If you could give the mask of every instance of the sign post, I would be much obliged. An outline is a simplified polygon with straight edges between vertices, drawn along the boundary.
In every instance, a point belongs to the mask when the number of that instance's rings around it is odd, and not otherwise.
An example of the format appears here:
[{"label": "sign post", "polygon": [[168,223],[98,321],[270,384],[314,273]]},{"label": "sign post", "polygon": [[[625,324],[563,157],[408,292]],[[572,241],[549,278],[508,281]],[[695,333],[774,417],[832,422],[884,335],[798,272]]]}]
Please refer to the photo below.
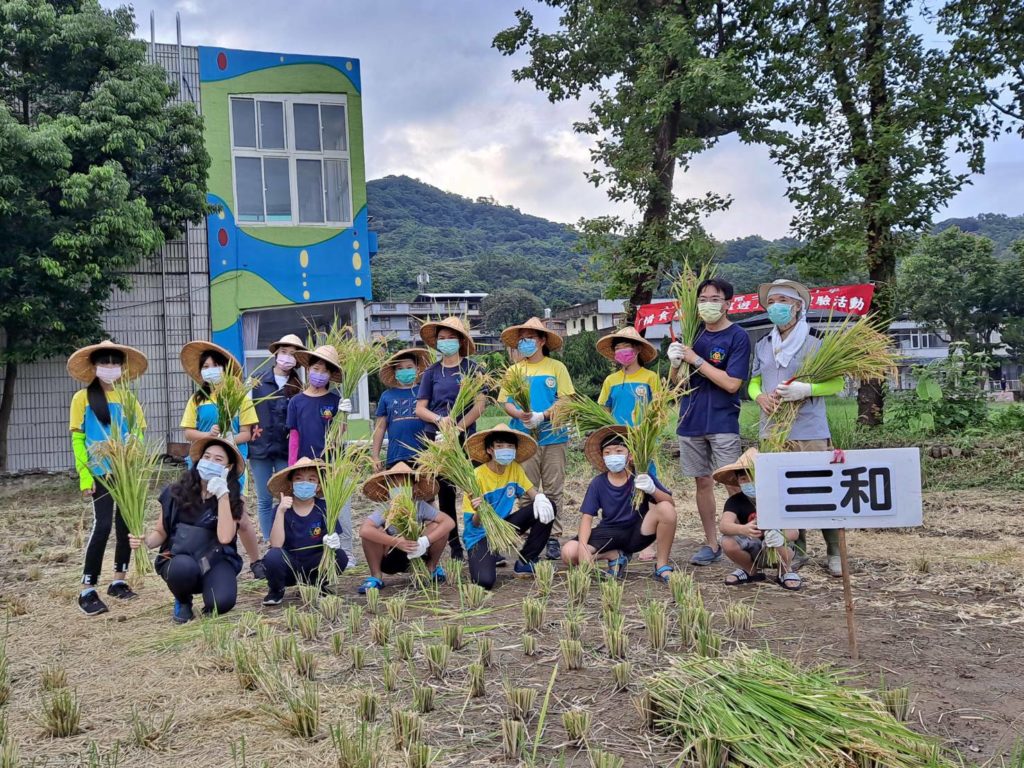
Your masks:
[{"label": "sign post", "polygon": [[921,526],[923,521],[919,448],[914,448],[847,451],[841,463],[836,463],[837,452],[806,452],[760,453],[755,460],[758,525],[764,529],[838,529],[850,652],[853,659],[858,658],[853,602],[845,530],[849,528],[888,528]]}]

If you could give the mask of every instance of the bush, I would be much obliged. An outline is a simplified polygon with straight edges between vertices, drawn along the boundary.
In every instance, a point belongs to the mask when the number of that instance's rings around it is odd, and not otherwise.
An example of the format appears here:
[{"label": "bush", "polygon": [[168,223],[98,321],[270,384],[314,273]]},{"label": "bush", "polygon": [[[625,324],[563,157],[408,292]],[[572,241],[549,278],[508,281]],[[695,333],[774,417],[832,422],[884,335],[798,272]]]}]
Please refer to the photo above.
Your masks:
[{"label": "bush", "polygon": [[915,366],[912,372],[917,382],[916,390],[891,392],[886,412],[886,422],[903,425],[914,433],[959,434],[969,429],[984,429],[987,425],[988,399],[983,388],[989,366],[988,356],[981,354],[967,354],[953,345],[949,356],[923,366]]}]

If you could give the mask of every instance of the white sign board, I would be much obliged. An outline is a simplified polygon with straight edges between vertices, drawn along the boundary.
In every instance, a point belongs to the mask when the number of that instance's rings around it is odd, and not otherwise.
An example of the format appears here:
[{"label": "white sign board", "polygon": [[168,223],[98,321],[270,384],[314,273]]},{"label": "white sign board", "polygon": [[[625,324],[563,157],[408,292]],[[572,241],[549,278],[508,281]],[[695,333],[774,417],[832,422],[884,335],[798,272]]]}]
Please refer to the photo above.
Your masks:
[{"label": "white sign board", "polygon": [[832,451],[813,452],[761,453],[756,457],[755,468],[758,527],[764,529],[782,529],[791,528],[814,529],[914,527],[922,525],[922,501],[919,448],[899,448],[895,449],[853,450],[845,452],[845,463],[831,463],[834,456]]}]

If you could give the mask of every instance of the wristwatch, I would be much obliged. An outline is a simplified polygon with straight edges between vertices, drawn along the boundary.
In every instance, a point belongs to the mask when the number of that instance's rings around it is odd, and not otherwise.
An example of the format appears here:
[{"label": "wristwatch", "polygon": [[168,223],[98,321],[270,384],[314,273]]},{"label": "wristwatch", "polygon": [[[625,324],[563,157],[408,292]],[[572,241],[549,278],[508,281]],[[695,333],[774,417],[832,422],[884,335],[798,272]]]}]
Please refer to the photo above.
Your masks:
[{"label": "wristwatch", "polygon": [[691,363],[691,366],[695,368],[699,368],[707,361],[698,356],[697,356],[695,361]]}]

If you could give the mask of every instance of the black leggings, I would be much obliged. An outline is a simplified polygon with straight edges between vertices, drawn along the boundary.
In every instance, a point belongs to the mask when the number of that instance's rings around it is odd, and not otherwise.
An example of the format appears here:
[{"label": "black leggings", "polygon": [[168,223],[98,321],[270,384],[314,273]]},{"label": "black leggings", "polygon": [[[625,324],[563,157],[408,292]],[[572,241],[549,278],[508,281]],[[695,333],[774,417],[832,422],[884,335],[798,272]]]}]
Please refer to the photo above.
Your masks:
[{"label": "black leggings", "polygon": [[82,583],[91,586],[98,584],[104,553],[113,526],[115,530],[115,559],[114,572],[118,573],[127,571],[131,553],[128,537],[129,531],[119,512],[115,512],[115,502],[105,486],[96,481],[93,495],[94,521],[86,549]]},{"label": "black leggings", "polygon": [[201,574],[198,562],[191,555],[174,555],[161,571],[161,575],[167,584],[171,592],[180,603],[191,604],[195,594],[203,594],[204,612],[223,614],[231,610],[235,605],[237,597],[237,572],[233,563],[226,559],[219,560],[205,575]]},{"label": "black leggings", "polygon": [[438,477],[439,490],[438,495],[438,505],[440,510],[455,521],[455,525],[448,537],[448,541],[452,555],[462,557],[463,547],[459,535],[457,504],[459,497],[459,492],[456,487],[443,478]]},{"label": "black leggings", "polygon": [[[529,531],[526,541],[519,553],[519,559],[529,563],[536,562],[550,535],[553,523],[542,523],[534,517],[532,503],[514,511],[506,518],[517,530],[521,534]],[[486,589],[492,589],[496,580],[496,565],[498,556],[490,551],[486,538],[481,540],[468,551],[468,564],[471,580]]]}]

